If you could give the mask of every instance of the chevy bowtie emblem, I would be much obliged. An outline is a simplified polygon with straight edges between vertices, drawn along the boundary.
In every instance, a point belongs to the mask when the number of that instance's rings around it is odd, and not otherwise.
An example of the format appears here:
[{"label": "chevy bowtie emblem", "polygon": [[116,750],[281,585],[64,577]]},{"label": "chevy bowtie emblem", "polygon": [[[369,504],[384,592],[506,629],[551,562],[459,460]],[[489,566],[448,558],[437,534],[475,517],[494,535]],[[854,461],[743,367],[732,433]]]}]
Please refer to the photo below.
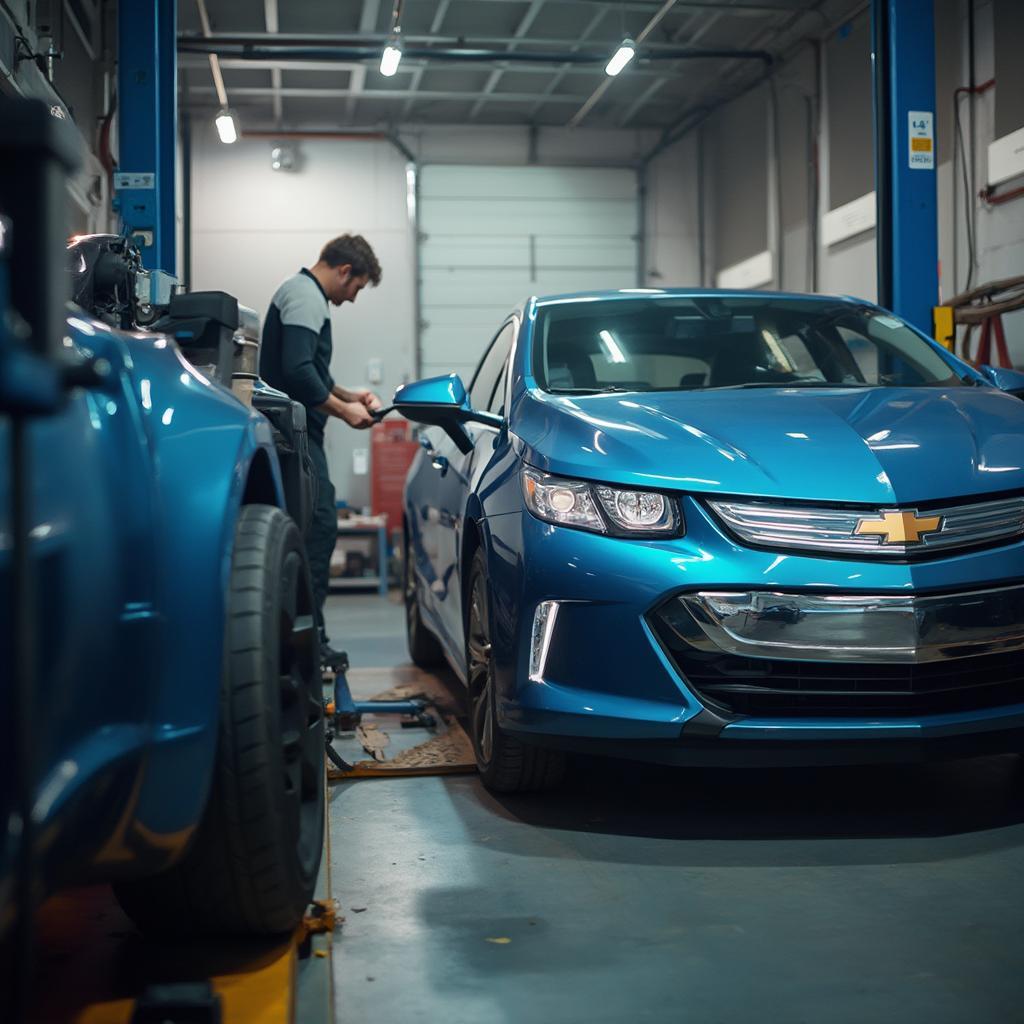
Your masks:
[{"label": "chevy bowtie emblem", "polygon": [[880,518],[863,518],[859,520],[855,531],[855,535],[879,535],[883,544],[920,543],[922,534],[934,532],[941,528],[942,520],[941,516],[918,516],[915,509],[904,511],[886,511],[881,513]]}]

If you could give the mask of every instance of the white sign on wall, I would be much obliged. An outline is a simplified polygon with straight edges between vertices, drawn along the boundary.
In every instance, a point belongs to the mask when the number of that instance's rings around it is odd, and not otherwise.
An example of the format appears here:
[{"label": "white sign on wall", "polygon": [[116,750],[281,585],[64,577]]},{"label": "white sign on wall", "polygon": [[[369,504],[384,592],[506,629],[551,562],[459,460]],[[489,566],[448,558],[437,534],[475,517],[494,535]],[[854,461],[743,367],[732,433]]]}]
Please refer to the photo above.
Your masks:
[{"label": "white sign on wall", "polygon": [[826,247],[872,229],[876,226],[876,193],[873,191],[824,214],[821,223],[821,240]]},{"label": "white sign on wall", "polygon": [[914,169],[934,169],[935,164],[934,127],[934,112],[916,111],[908,111],[909,131],[908,140],[909,168]]},{"label": "white sign on wall", "polygon": [[114,177],[114,184],[115,190],[142,189],[155,189],[156,183],[156,175],[152,172],[117,172]]},{"label": "white sign on wall", "polygon": [[991,143],[988,148],[988,185],[995,185],[1020,175],[1024,175],[1024,127]]}]

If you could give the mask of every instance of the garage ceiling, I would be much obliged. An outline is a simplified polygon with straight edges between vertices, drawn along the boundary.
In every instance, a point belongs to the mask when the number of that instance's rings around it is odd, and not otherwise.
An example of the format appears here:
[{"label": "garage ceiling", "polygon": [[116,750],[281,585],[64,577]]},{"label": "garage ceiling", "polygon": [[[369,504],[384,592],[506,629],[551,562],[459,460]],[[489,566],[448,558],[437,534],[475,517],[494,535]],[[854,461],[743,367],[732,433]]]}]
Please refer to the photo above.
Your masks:
[{"label": "garage ceiling", "polygon": [[[728,0],[685,3],[657,0],[405,0],[399,5],[402,44],[406,52],[397,75],[387,79],[379,73],[379,55],[392,26],[392,0],[182,0],[179,6],[179,82],[182,106],[196,113],[213,112],[219,105],[206,49],[217,49],[229,102],[247,130],[345,130],[441,123],[667,129],[735,94],[765,73],[765,59],[720,51],[754,51],[780,60],[806,37],[820,37],[866,6],[863,0]],[[604,75],[603,64],[625,36],[641,38],[637,59],[615,80]],[[456,59],[452,49],[489,51],[483,60]],[[679,50],[717,53],[682,58]],[[204,32],[200,9],[208,14],[209,36]]]}]

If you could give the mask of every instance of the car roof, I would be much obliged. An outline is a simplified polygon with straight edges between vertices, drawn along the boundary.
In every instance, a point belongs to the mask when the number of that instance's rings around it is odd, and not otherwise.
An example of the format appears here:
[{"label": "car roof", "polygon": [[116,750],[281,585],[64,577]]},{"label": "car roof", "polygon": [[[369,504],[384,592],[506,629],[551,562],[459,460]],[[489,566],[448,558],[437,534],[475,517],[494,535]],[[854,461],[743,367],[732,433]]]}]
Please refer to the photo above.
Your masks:
[{"label": "car roof", "polygon": [[847,295],[815,294],[807,293],[755,290],[734,290],[707,288],[631,288],[614,290],[602,290],[531,297],[525,305],[534,304],[538,307],[565,303],[635,299],[643,297],[658,298],[673,298],[726,297],[798,300],[834,302],[838,301],[861,304],[869,300]]}]

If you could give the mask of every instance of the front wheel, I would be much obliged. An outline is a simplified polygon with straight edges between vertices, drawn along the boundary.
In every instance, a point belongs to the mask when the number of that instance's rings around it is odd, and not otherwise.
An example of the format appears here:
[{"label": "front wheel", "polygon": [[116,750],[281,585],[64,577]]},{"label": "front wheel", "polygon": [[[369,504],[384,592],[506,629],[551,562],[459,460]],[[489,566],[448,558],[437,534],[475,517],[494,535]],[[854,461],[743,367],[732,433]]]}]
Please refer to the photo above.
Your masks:
[{"label": "front wheel", "polygon": [[549,790],[558,786],[564,778],[567,759],[563,752],[526,744],[502,730],[498,724],[496,686],[492,652],[489,589],[484,553],[478,549],[472,563],[469,587],[469,604],[466,627],[466,646],[472,734],[477,766],[483,782],[489,790],[506,793]]},{"label": "front wheel", "polygon": [[177,866],[156,876],[117,884],[114,889],[124,909],[142,930],[155,933],[237,933],[253,935],[284,933],[296,927],[313,895],[323,847],[325,780],[325,742],[312,591],[304,547],[297,525],[282,511],[270,506],[253,505],[242,508],[237,524],[226,613],[225,668],[221,684],[219,739],[208,805],[193,843]]},{"label": "front wheel", "polygon": [[410,538],[406,535],[403,550],[403,592],[405,611],[407,646],[411,660],[419,667],[429,669],[441,665],[444,661],[444,655],[440,644],[434,635],[423,624],[420,612],[418,589]]}]

